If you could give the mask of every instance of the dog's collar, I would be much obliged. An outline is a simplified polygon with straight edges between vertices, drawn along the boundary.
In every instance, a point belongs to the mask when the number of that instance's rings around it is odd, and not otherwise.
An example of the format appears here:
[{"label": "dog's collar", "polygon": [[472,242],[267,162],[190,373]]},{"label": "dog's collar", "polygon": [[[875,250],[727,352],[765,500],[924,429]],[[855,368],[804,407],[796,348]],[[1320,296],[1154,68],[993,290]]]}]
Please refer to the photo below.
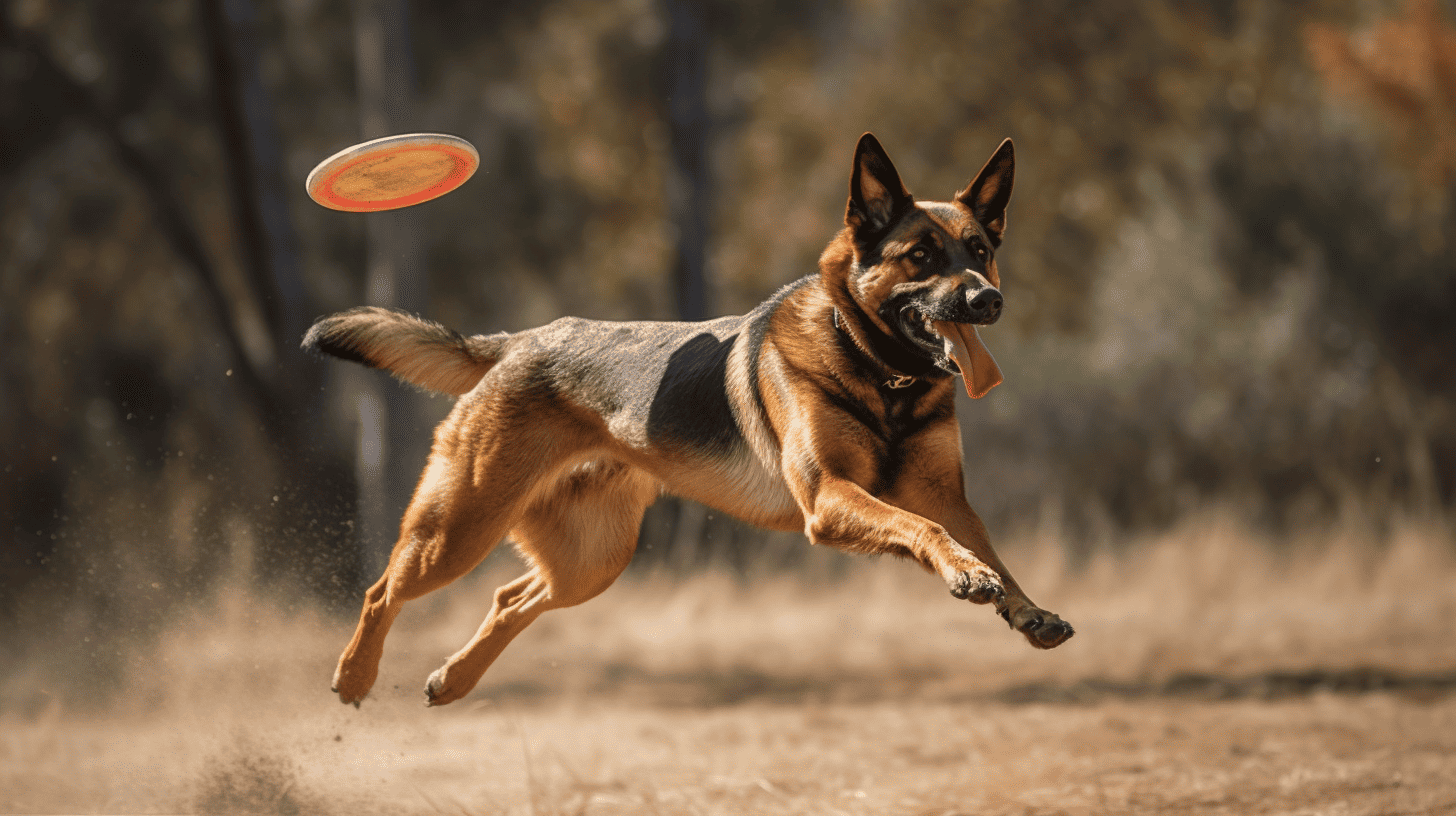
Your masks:
[{"label": "dog's collar", "polygon": [[891,376],[880,385],[885,388],[895,390],[906,388],[916,384],[921,379],[940,370],[933,361],[913,353],[899,341],[871,327],[863,330],[865,348],[845,326],[839,309],[836,305],[833,309],[833,320],[835,328],[852,349],[868,357],[881,368],[886,370]]}]

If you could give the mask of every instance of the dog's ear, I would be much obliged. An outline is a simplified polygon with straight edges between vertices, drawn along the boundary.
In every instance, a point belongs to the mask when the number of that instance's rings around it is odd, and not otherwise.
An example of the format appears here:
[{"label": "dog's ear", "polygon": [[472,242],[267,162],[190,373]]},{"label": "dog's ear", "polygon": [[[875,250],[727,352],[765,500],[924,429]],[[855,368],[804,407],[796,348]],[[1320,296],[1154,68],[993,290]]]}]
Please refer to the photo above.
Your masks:
[{"label": "dog's ear", "polygon": [[994,245],[1000,245],[1006,226],[1006,209],[1011,196],[1014,176],[1014,152],[1012,139],[1006,138],[968,187],[957,195],[957,200],[969,208],[976,219],[987,231]]},{"label": "dog's ear", "polygon": [[858,235],[880,232],[913,203],[913,197],[904,186],[893,164],[876,138],[870,133],[865,133],[860,139],[856,149],[850,185],[850,195],[844,222]]}]

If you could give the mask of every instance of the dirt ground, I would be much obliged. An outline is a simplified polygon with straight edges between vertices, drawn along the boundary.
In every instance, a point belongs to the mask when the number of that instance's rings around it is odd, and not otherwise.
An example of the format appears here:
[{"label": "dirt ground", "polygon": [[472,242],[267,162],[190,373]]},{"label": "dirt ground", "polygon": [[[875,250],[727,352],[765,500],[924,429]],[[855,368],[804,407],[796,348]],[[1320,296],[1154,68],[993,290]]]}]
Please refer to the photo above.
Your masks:
[{"label": "dirt ground", "polygon": [[352,624],[232,591],[145,644],[124,644],[126,672],[107,690],[67,682],[78,668],[33,661],[0,674],[0,813],[639,814],[1429,814],[1456,813],[1456,554],[1445,531],[1408,528],[1379,545],[1335,538],[1280,554],[1232,525],[1209,518],[1128,551],[1070,565],[1050,545],[1007,546],[1008,559],[1035,599],[1077,624],[1078,636],[1057,651],[1034,652],[987,610],[954,601],[934,579],[905,564],[866,561],[834,580],[796,575],[737,579],[714,573],[679,581],[639,576],[580,609],[550,613],[511,646],[473,695],[449,707],[426,710],[420,690],[429,672],[472,633],[489,603],[489,588],[512,574],[509,554],[493,556],[483,575],[410,606],[392,634],[375,693],[359,708],[341,706],[327,690],[332,664]]}]

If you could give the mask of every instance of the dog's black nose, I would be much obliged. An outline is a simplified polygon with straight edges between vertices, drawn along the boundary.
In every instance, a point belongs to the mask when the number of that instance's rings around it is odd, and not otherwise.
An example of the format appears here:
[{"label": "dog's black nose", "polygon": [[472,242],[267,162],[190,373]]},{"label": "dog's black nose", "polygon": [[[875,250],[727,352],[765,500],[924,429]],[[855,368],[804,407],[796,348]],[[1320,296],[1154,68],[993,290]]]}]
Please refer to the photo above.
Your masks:
[{"label": "dog's black nose", "polygon": [[968,293],[971,322],[977,324],[987,324],[995,322],[1000,316],[1003,303],[1002,295],[998,290],[992,287],[985,287]]}]

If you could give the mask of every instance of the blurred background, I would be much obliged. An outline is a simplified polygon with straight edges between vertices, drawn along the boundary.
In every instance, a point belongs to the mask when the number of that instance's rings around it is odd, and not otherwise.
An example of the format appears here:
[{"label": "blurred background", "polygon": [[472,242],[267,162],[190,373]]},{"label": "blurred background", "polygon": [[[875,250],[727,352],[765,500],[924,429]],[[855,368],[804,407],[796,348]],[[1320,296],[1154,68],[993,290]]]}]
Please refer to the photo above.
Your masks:
[{"label": "blurred background", "polygon": [[[377,576],[401,507],[423,463],[431,427],[450,407],[358,367],[304,358],[297,342],[315,316],[365,303],[401,306],[469,333],[520,330],[569,314],[602,319],[679,319],[743,312],[808,271],[842,219],[852,147],[862,131],[876,132],[919,197],[943,200],[967,183],[1003,137],[1015,138],[1019,167],[1001,266],[1009,309],[984,336],[1008,378],[988,399],[961,405],[971,499],[998,538],[1053,538],[1074,566],[1217,508],[1273,541],[1356,528],[1375,542],[1398,520],[1443,521],[1456,501],[1456,197],[1456,32],[1450,0],[1279,3],[1184,0],[880,2],[876,0],[558,0],[483,2],[460,0],[3,0],[0,12],[0,621],[0,661],[15,664],[40,650],[92,650],[72,634],[124,627],[143,636],[227,581],[353,614],[359,590]],[[302,180],[319,160],[361,139],[408,130],[458,133],[480,148],[480,172],[455,194],[394,215],[329,212],[306,199]],[[636,569],[788,570],[818,559],[799,536],[771,536],[685,503],[662,501],[646,519]],[[87,673],[119,672],[120,659],[83,661]]]}]

